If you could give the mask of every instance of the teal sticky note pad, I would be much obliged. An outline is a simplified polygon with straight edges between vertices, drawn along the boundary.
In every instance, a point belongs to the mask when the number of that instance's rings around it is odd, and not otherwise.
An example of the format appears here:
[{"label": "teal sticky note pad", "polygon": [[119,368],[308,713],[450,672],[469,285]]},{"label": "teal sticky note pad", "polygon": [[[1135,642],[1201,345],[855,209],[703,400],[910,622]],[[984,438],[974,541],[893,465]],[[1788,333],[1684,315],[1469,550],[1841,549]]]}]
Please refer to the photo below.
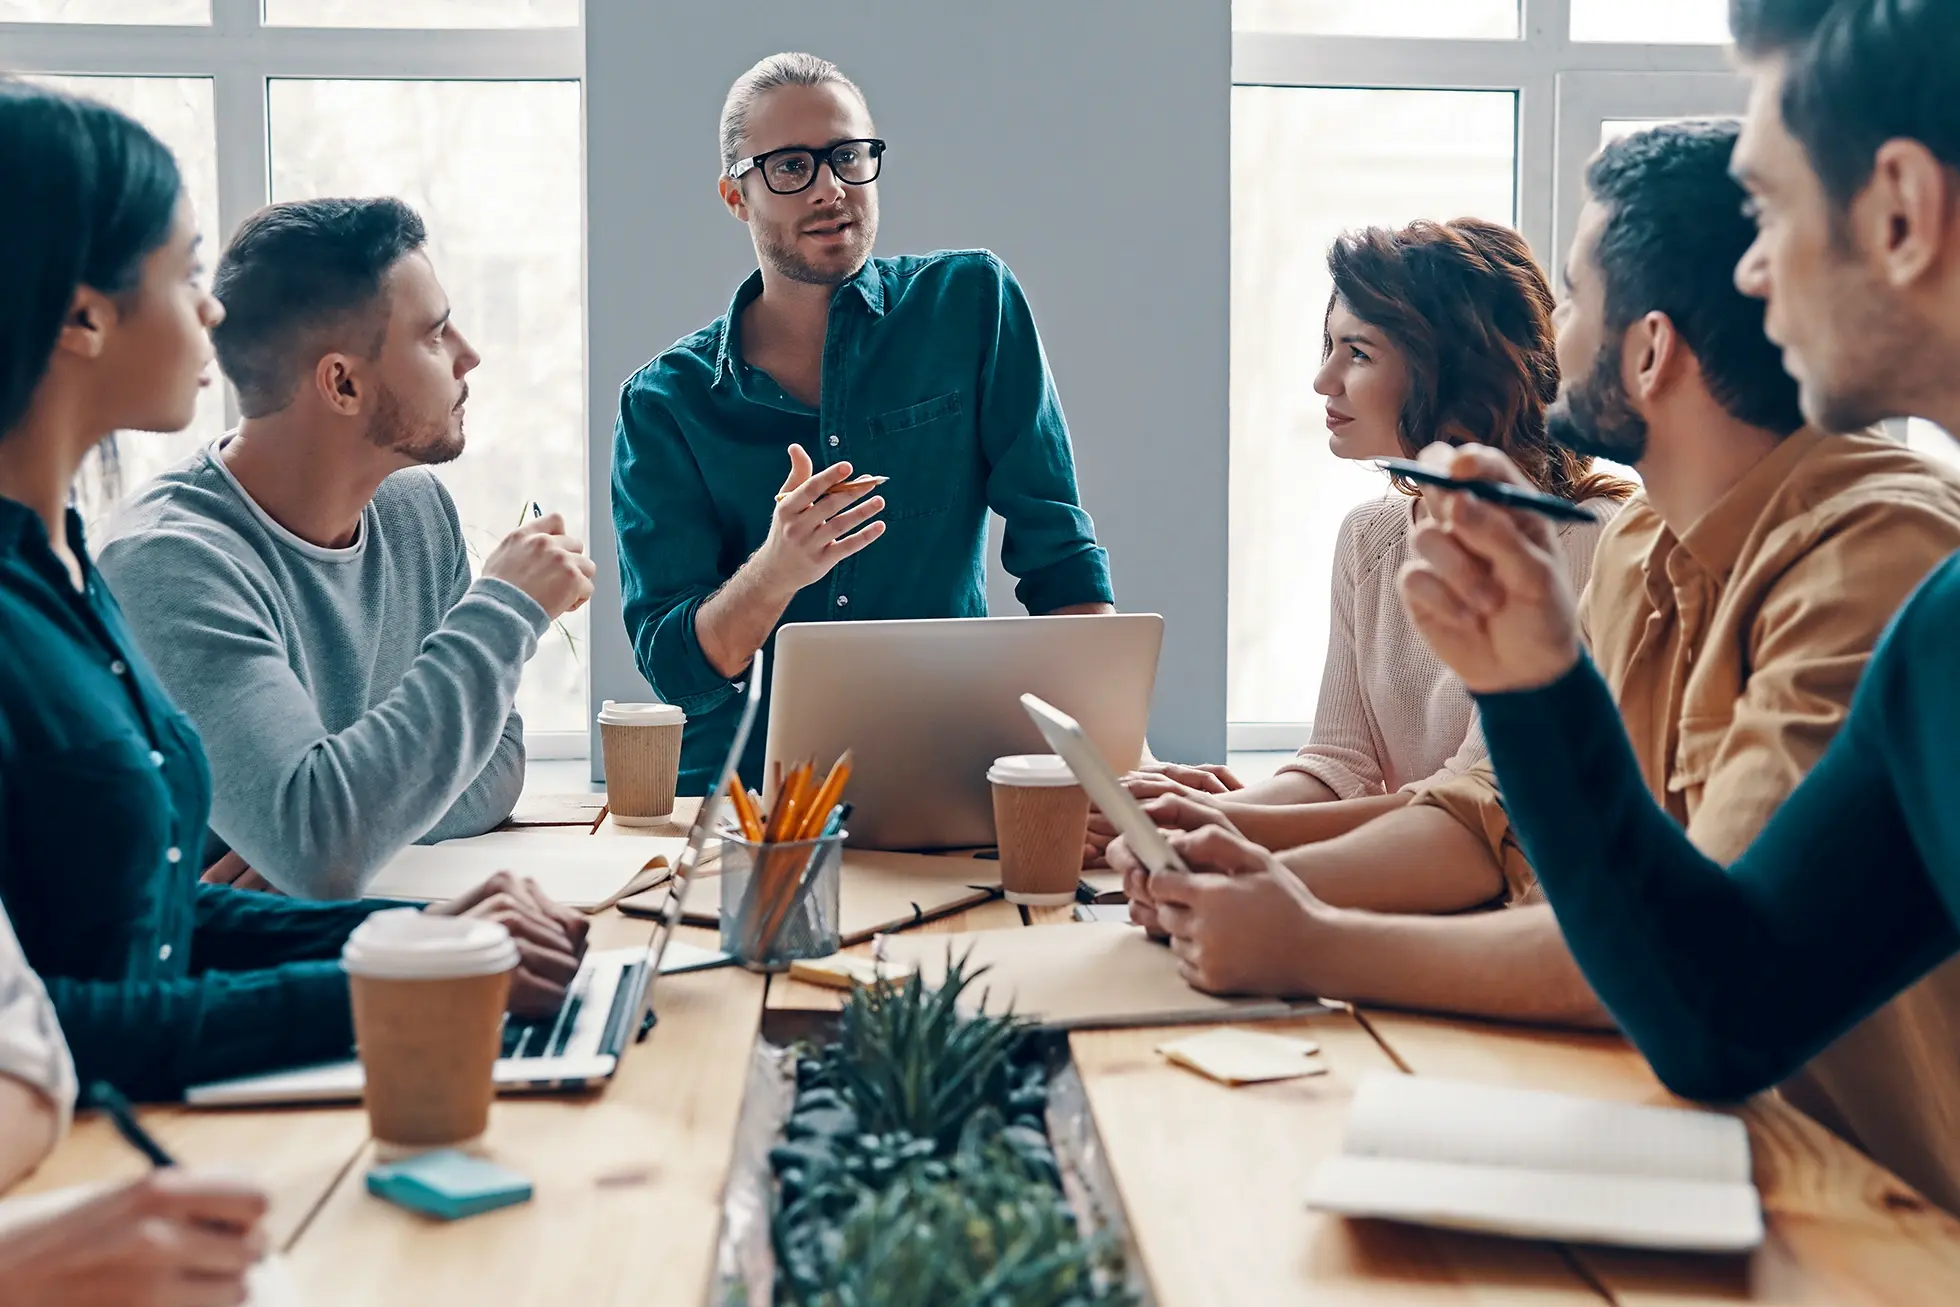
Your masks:
[{"label": "teal sticky note pad", "polygon": [[374,1166],[366,1175],[369,1192],[411,1210],[449,1221],[530,1200],[533,1192],[531,1181],[519,1174],[457,1150],[441,1150]]}]

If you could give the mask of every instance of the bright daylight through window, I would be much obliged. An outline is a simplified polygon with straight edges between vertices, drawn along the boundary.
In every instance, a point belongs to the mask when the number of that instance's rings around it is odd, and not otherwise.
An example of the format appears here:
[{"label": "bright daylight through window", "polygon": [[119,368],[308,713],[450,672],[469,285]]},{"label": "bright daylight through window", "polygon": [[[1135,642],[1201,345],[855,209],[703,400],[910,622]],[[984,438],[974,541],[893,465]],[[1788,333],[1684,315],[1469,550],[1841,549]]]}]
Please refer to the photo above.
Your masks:
[{"label": "bright daylight through window", "polygon": [[1313,389],[1330,286],[1324,262],[1329,244],[1345,228],[1475,215],[1517,225],[1546,269],[1556,268],[1582,192],[1584,162],[1603,140],[1657,121],[1737,112],[1742,84],[1725,63],[1727,0],[1382,0],[1364,6],[1333,0],[1235,0],[1232,184],[1231,506],[1228,712],[1234,749],[1293,748],[1309,738],[1328,636],[1330,567],[1339,526],[1349,510],[1388,491],[1373,467],[1342,462],[1329,453],[1323,400]]},{"label": "bright daylight through window", "polygon": [[[580,0],[262,0],[194,0],[0,0],[0,22],[52,25],[8,38],[8,64],[36,80],[108,102],[149,126],[181,161],[212,265],[226,233],[263,202],[329,195],[399,195],[424,215],[430,234],[429,253],[452,301],[458,327],[484,357],[470,381],[467,453],[438,471],[456,501],[470,549],[478,561],[519,521],[530,501],[563,514],[573,535],[587,536]],[[518,702],[536,755],[585,749],[587,612],[581,609],[554,627],[527,668]],[[237,412],[220,387],[204,392],[194,426],[178,436],[126,433],[117,442],[122,487],[127,492],[222,434]]]}]

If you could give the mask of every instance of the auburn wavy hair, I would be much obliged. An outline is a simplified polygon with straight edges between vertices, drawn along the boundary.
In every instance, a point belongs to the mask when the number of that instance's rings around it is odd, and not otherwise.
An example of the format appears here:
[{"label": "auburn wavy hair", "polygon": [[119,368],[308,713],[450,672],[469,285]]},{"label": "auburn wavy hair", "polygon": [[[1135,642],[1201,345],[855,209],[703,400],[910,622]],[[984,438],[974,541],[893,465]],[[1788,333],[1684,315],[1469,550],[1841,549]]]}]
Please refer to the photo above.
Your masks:
[{"label": "auburn wavy hair", "polygon": [[[1334,289],[1328,313],[1337,302],[1389,338],[1405,357],[1410,386],[1399,419],[1400,440],[1409,458],[1434,441],[1484,444],[1504,451],[1532,483],[1547,492],[1577,501],[1601,498],[1624,500],[1636,489],[1630,481],[1592,470],[1592,460],[1553,444],[1547,436],[1546,412],[1559,390],[1551,290],[1522,237],[1510,228],[1474,218],[1446,222],[1418,221],[1398,229],[1374,227],[1347,232],[1334,243],[1327,258]],[[1332,338],[1324,332],[1324,358],[1332,352]],[[1397,488],[1414,495],[1416,488],[1397,479]]]}]

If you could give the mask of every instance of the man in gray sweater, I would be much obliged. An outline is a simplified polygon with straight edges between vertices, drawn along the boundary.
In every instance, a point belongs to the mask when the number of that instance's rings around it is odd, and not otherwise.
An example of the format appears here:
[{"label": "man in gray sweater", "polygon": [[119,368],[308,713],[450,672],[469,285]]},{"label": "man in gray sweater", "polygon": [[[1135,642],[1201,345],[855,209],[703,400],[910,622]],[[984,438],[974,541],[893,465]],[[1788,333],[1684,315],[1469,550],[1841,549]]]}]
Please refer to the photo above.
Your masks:
[{"label": "man in gray sweater", "polygon": [[479,834],[503,822],[516,804],[525,770],[521,719],[512,708],[523,667],[553,620],[589,598],[593,565],[556,515],[530,522],[501,543],[473,582],[456,508],[430,467],[462,454],[466,376],[481,360],[453,324],[416,213],[396,199],[314,200],[269,207],[245,221],[222,257],[213,287],[228,316],[214,335],[219,361],[239,394],[243,425],[145,488],[120,515],[99,560],[141,647],[202,736],[214,775],[213,830],[231,850],[226,879],[248,868],[286,894],[324,899],[357,897],[378,869],[408,843]]}]

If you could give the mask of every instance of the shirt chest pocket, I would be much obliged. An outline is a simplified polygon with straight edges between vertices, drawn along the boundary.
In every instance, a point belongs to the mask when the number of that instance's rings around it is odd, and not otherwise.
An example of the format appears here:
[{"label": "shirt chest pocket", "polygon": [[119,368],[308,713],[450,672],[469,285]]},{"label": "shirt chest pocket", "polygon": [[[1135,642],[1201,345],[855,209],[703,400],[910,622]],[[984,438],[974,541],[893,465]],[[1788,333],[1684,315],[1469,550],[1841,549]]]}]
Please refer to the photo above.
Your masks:
[{"label": "shirt chest pocket", "polygon": [[1690,810],[1697,804],[1712,772],[1730,723],[1690,718],[1683,720],[1668,775],[1667,788],[1670,799],[1687,805]]},{"label": "shirt chest pocket", "polygon": [[861,453],[852,460],[858,474],[888,476],[890,483],[880,489],[888,503],[882,517],[895,521],[944,513],[956,504],[978,475],[979,453],[973,417],[964,393],[955,391],[915,404],[877,414],[869,419],[861,443]]}]

